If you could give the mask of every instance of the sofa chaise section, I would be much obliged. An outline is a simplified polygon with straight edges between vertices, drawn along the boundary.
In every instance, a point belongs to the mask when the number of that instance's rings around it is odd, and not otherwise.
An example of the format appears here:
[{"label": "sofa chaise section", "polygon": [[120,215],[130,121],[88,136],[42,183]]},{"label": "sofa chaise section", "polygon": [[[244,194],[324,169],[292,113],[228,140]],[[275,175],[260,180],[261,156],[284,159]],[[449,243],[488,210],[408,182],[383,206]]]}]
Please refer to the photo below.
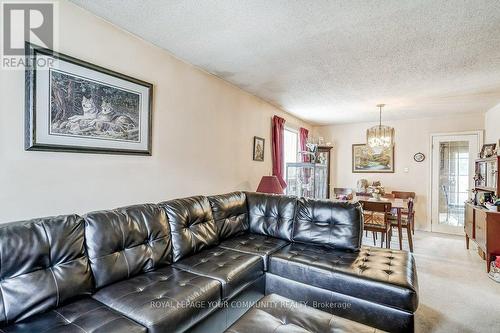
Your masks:
[{"label": "sofa chaise section", "polygon": [[[416,269],[413,257],[409,252],[361,246],[363,223],[363,215],[360,205],[356,204],[299,198],[297,206],[296,217],[292,237],[294,242],[270,255],[268,273],[266,277],[266,293],[278,293],[299,301],[316,303],[317,307],[384,330],[406,332],[413,330],[413,314],[418,306]],[[347,302],[353,307],[347,310],[334,305],[339,302]]]},{"label": "sofa chaise section", "polygon": [[269,272],[273,274],[317,287],[374,302],[388,306],[408,311],[415,311],[418,303],[417,294],[417,284],[413,257],[407,252],[397,250],[383,249],[372,247],[362,247],[359,252],[348,252],[301,244],[292,244],[271,255]]}]

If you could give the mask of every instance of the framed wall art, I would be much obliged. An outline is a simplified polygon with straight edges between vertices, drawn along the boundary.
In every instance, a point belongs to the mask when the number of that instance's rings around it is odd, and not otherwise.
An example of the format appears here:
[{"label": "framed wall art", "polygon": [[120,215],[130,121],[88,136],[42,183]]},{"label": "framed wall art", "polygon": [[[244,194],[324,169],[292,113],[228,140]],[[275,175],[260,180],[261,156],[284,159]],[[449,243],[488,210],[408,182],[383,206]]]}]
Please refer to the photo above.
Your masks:
[{"label": "framed wall art", "polygon": [[265,139],[260,137],[254,136],[253,153],[253,160],[256,161],[264,161],[264,153],[265,143]]},{"label": "framed wall art", "polygon": [[383,150],[380,154],[376,154],[364,144],[352,144],[352,173],[394,173],[394,147]]},{"label": "framed wall art", "polygon": [[483,144],[482,148],[480,152],[480,158],[488,158],[493,156],[496,155],[496,150],[495,152],[496,147],[496,143],[493,143],[489,144]]},{"label": "framed wall art", "polygon": [[32,150],[124,154],[152,155],[152,84],[97,66],[54,51],[26,43],[26,63],[31,64],[26,67],[25,150]]}]

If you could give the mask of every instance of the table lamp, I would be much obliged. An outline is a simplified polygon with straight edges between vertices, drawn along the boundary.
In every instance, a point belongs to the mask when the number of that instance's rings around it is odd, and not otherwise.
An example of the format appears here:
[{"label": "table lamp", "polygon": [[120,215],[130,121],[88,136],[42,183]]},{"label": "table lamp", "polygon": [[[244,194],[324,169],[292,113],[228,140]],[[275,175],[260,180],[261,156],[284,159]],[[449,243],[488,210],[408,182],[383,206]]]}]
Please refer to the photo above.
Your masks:
[{"label": "table lamp", "polygon": [[283,194],[283,189],[280,184],[278,178],[275,176],[263,176],[261,180],[257,189],[257,192],[263,193],[282,194]]}]

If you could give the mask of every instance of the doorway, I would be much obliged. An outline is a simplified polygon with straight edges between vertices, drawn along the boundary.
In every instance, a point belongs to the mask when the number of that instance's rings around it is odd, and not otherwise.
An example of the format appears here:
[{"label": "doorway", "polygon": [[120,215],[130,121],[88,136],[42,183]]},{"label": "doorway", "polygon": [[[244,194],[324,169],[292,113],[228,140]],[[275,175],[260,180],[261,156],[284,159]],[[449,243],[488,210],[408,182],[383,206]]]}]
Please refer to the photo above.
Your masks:
[{"label": "doorway", "polygon": [[431,177],[431,231],[437,232],[464,235],[464,217],[465,201],[469,199],[473,185],[474,161],[478,155],[479,147],[482,137],[482,133],[478,132],[470,132],[461,134],[442,134],[431,135],[432,148]]}]

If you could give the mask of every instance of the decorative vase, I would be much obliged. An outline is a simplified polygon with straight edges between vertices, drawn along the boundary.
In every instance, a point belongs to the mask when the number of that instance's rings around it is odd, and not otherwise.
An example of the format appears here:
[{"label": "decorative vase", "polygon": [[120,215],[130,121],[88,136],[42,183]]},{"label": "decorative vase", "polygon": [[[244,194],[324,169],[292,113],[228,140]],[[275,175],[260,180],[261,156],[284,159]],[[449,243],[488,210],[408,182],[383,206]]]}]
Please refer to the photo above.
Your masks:
[{"label": "decorative vase", "polygon": [[381,196],[381,193],[378,193],[372,192],[372,197],[377,200],[380,200]]}]

